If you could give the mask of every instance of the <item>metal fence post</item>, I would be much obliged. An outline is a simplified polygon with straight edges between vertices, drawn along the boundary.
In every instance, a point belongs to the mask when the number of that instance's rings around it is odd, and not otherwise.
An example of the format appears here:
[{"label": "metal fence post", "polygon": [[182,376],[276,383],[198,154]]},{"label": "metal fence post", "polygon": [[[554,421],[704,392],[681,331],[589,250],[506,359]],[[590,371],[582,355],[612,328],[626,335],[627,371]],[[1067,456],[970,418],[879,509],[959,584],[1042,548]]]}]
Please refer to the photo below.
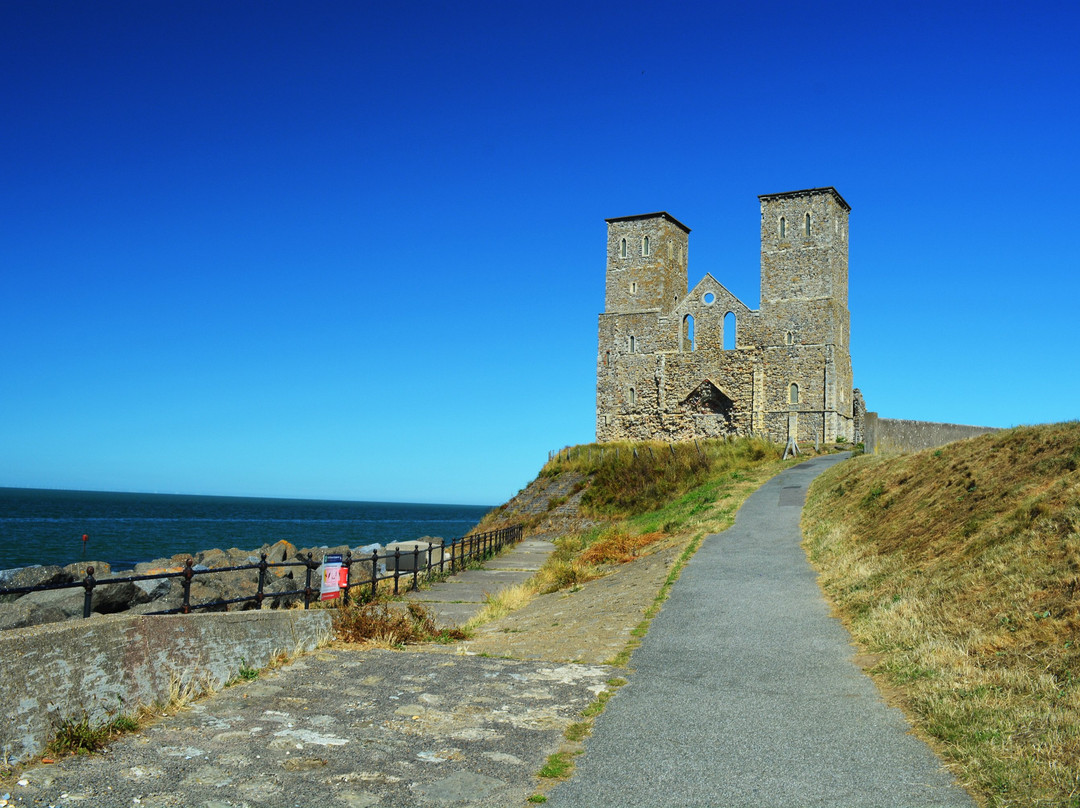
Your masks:
[{"label": "metal fence post", "polygon": [[345,575],[345,586],[342,595],[344,605],[348,605],[349,597],[350,577],[351,573],[352,555],[351,550],[346,552],[344,561]]},{"label": "metal fence post", "polygon": [[89,618],[91,614],[92,598],[92,593],[96,582],[93,575],[94,569],[92,565],[86,569],[86,575],[83,582],[85,589],[83,611],[83,618]]},{"label": "metal fence post", "polygon": [[309,552],[305,561],[306,567],[306,580],[304,592],[304,610],[308,609],[310,604],[311,598],[313,591],[311,585],[312,581],[313,563],[313,554]]},{"label": "metal fence post", "polygon": [[373,549],[372,556],[371,589],[371,600],[375,601],[377,597],[378,565],[378,551]]},{"label": "metal fence post", "polygon": [[185,567],[183,571],[183,601],[181,611],[184,614],[190,614],[191,610],[190,603],[190,596],[191,582],[194,574],[193,567],[193,559],[189,557],[185,563]]},{"label": "metal fence post", "polygon": [[414,543],[413,560],[413,579],[411,588],[413,592],[418,589],[418,577],[419,555],[419,545]]},{"label": "metal fence post", "polygon": [[257,607],[261,609],[264,597],[265,578],[268,566],[267,559],[267,555],[264,551],[260,556],[258,583],[256,598]]}]

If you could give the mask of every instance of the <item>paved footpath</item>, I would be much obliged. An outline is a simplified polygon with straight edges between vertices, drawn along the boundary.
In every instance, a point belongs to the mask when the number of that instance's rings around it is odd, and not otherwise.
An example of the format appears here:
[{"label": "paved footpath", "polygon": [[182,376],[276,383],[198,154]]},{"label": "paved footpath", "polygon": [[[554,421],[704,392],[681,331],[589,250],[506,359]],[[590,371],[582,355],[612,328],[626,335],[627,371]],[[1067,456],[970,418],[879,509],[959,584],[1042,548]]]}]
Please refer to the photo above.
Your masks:
[{"label": "paved footpath", "polygon": [[860,807],[975,806],[970,797],[956,785],[931,751],[911,734],[902,713],[885,705],[869,678],[855,666],[849,634],[829,612],[800,544],[799,520],[809,482],[843,455],[811,459],[773,478],[743,504],[732,529],[709,538],[691,560],[631,662],[635,672],[597,720],[573,779],[548,792],[548,805],[599,808],[633,806],[815,806]]},{"label": "paved footpath", "polygon": [[537,572],[554,549],[553,543],[542,538],[527,537],[500,555],[487,561],[481,569],[466,570],[429,587],[408,593],[406,598],[421,603],[440,625],[462,625],[477,613],[485,602],[486,595],[523,582]]}]

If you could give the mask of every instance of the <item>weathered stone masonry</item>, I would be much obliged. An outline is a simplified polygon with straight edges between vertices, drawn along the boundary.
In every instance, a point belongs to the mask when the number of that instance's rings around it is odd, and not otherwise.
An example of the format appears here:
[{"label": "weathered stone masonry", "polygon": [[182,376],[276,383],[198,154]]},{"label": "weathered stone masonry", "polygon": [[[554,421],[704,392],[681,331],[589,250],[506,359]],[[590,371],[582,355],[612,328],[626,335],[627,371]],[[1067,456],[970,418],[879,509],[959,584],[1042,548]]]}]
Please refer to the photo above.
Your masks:
[{"label": "weathered stone masonry", "polygon": [[848,204],[833,187],[826,187],[761,196],[761,309],[751,310],[709,274],[688,290],[687,265],[689,228],[665,212],[608,219],[605,311],[599,316],[599,349],[597,365],[597,440],[630,439],[686,440],[694,437],[759,434],[781,443],[793,435],[799,442],[860,440],[861,399],[853,389],[849,345],[848,278]]}]

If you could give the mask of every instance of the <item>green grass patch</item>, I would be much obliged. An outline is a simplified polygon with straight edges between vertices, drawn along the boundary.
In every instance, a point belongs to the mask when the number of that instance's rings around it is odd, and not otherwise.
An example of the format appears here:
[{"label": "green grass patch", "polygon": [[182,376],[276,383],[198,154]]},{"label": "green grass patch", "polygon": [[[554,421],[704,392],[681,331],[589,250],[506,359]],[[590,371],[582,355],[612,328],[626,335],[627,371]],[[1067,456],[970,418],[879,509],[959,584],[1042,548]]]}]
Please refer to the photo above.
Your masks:
[{"label": "green grass patch", "polygon": [[574,767],[572,753],[568,752],[560,752],[549,755],[545,764],[538,773],[539,777],[549,779],[564,779],[570,776]]},{"label": "green grass patch", "polygon": [[573,723],[567,727],[564,733],[564,737],[569,741],[575,743],[583,741],[591,732],[592,723],[588,721],[582,721]]},{"label": "green grass patch", "polygon": [[94,726],[85,712],[80,719],[70,719],[60,723],[52,740],[47,747],[48,752],[57,755],[82,755],[95,753],[104,748],[110,740],[119,735],[139,730],[140,726],[138,719],[130,715],[120,715],[105,723]]}]

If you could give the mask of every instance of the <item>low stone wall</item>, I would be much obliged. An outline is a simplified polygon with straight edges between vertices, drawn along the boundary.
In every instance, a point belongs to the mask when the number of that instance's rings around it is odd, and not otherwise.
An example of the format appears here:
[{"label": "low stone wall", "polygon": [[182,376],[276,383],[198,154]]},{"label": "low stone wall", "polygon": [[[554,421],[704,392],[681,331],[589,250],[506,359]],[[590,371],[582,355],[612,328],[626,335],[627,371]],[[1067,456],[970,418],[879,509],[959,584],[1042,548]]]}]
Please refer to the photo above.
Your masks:
[{"label": "low stone wall", "polygon": [[88,717],[92,726],[104,723],[121,713],[133,713],[138,706],[167,701],[175,687],[198,689],[219,688],[238,675],[241,664],[260,669],[280,654],[312,650],[330,636],[332,616],[328,610],[267,610],[245,612],[158,616],[108,616],[0,632],[0,750],[8,761],[19,762],[41,753],[61,722]]},{"label": "low stone wall", "polygon": [[996,431],[998,428],[896,419],[879,418],[877,413],[867,412],[864,417],[863,440],[866,453],[911,452],[941,446],[947,443]]}]

